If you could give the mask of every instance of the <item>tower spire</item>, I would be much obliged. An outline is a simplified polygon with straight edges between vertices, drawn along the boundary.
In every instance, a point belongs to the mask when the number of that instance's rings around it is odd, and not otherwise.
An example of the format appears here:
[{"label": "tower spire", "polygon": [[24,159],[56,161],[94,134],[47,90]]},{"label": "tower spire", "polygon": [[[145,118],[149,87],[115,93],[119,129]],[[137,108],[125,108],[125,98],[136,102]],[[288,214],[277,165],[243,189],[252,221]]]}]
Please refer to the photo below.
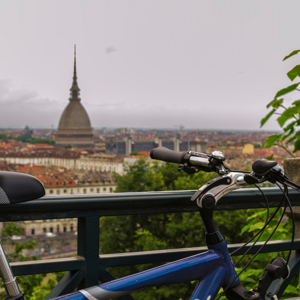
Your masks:
[{"label": "tower spire", "polygon": [[80,101],[79,95],[80,91],[79,86],[78,88],[77,78],[76,61],[76,43],[74,46],[74,66],[73,77],[73,81],[72,86],[70,90],[70,96],[69,100],[72,101]]}]

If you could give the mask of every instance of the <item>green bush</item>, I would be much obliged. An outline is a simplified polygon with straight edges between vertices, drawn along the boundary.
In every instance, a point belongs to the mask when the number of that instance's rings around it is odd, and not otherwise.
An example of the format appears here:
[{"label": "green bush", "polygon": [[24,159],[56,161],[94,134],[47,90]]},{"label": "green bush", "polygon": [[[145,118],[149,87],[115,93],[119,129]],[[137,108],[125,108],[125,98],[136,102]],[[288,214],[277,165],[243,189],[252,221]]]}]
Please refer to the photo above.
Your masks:
[{"label": "green bush", "polygon": [[[159,214],[109,217],[102,217],[100,221],[100,253],[116,253],[180,248],[191,247],[205,246],[205,228],[199,212],[187,213]],[[188,175],[182,171],[178,173],[178,165],[169,163],[149,163],[146,158],[140,158],[132,165],[125,165],[125,170],[124,175],[119,175],[115,174],[117,185],[116,192],[153,191],[180,190],[197,189],[211,179],[218,175],[214,173],[199,172],[192,175]],[[241,235],[241,229],[248,224],[247,219],[254,211],[239,210],[241,211],[214,211],[214,218],[217,225],[226,238],[228,243],[238,243],[242,240],[247,240],[252,236],[252,232],[245,232]],[[189,299],[198,282],[191,282],[167,286],[159,286],[150,288],[133,293],[133,297],[138,300],[167,299]],[[140,265],[110,268],[111,273],[118,278],[151,268],[160,264],[149,264],[147,265]]]}]

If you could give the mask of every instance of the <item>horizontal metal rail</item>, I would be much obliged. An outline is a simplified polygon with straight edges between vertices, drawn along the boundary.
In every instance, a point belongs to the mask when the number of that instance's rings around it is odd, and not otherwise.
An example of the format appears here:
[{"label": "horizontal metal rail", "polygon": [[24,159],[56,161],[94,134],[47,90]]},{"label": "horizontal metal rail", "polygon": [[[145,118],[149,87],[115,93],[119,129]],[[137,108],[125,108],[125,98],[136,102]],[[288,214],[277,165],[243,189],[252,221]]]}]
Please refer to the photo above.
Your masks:
[{"label": "horizontal metal rail", "polygon": [[[1,205],[0,221],[6,222],[12,221],[38,220],[68,218],[78,218],[78,256],[70,258],[20,262],[15,262],[11,264],[14,275],[23,275],[67,271],[67,273],[50,294],[47,298],[55,297],[72,291],[76,288],[82,288],[94,285],[114,279],[112,275],[108,272],[107,267],[123,266],[127,265],[169,262],[206,251],[206,247],[176,249],[130,253],[111,254],[99,255],[99,218],[107,216],[188,212],[193,212],[198,210],[196,203],[189,200],[195,191],[169,191],[165,192],[147,192],[80,195],[48,196],[29,202],[12,205]],[[215,210],[233,210],[253,208],[262,208],[266,207],[265,199],[257,189],[241,189],[224,196],[218,203]],[[269,200],[270,207],[277,207],[283,198],[280,190],[276,188],[265,188],[264,191]],[[270,252],[285,251],[289,249],[290,241],[273,241],[268,243],[262,252]],[[298,192],[290,191],[289,195],[293,206],[300,206],[300,198]],[[300,260],[297,256],[293,261],[293,268],[294,274],[299,268]],[[250,250],[249,254],[255,253],[262,243],[258,243]],[[293,249],[300,250],[300,239],[294,243]],[[229,245],[230,253],[241,245]],[[249,245],[235,254],[240,255],[248,249]],[[121,299],[132,299],[132,296],[125,296]]]},{"label": "horizontal metal rail", "polygon": [[[141,264],[160,263],[169,262],[181,259],[190,256],[208,251],[207,247],[193,247],[191,248],[185,248],[164,250],[148,251],[124,253],[108,254],[99,255],[98,264],[107,267],[125,266]],[[15,262],[10,264],[15,276],[55,272],[70,271],[81,270],[85,260],[83,257],[76,256],[76,257],[42,260],[35,261]],[[262,249],[261,253],[265,253],[287,251],[290,249],[290,240],[285,240],[281,241],[271,241]],[[265,242],[258,242],[247,254],[254,254]],[[244,253],[251,247],[252,243],[250,244],[234,254],[234,256],[242,255]],[[228,246],[229,251],[232,252],[244,244],[232,244]],[[300,248],[300,239],[294,241],[293,250],[296,250]]]},{"label": "horizontal metal rail", "polygon": [[[100,194],[80,195],[48,196],[28,202],[11,205],[0,205],[0,221],[6,222],[11,221],[36,220],[48,219],[71,218],[109,216],[144,214],[170,213],[183,212],[191,212],[199,210],[196,203],[190,201],[191,197],[196,191],[186,191],[146,192],[124,193]],[[230,193],[224,196],[218,203],[215,210],[231,210],[266,207],[265,199],[257,189],[241,189]],[[270,207],[277,207],[282,199],[282,195],[279,189],[275,188],[264,188],[264,192],[268,198],[270,203]],[[300,206],[300,200],[299,193],[291,190],[289,196],[293,206]]]}]

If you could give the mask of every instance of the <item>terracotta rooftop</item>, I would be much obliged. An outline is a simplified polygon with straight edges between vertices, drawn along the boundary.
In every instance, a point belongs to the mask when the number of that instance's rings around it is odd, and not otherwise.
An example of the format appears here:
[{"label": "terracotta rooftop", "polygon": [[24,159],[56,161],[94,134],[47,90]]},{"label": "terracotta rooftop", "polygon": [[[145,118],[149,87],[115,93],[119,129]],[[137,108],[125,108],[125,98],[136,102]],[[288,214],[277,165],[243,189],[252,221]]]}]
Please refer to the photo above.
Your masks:
[{"label": "terracotta rooftop", "polygon": [[112,173],[108,172],[77,171],[72,170],[62,167],[50,167],[33,165],[11,164],[6,162],[0,161],[0,170],[4,171],[8,171],[17,172],[28,174],[36,177],[43,183],[46,188],[57,187],[72,187],[90,185],[96,185],[115,184],[115,180]]}]

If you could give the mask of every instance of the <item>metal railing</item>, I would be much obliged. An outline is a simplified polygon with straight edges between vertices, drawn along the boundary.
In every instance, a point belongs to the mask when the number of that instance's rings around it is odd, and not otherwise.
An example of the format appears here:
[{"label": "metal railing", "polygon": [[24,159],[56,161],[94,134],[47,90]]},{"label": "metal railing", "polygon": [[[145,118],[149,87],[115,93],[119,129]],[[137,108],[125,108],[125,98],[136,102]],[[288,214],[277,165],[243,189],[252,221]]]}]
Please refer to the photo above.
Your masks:
[{"label": "metal railing", "polygon": [[[11,263],[12,269],[15,275],[25,275],[68,271],[66,274],[48,296],[47,299],[68,293],[78,289],[96,285],[100,282],[105,282],[115,279],[106,268],[109,267],[162,262],[168,262],[206,251],[206,247],[189,248],[116,254],[99,255],[99,218],[105,216],[190,212],[199,210],[196,203],[189,201],[195,191],[168,191],[166,192],[146,192],[81,195],[47,196],[34,201],[1,207],[0,221],[4,222],[15,221],[72,218],[78,218],[78,253],[77,257]],[[241,189],[224,196],[218,203],[215,210],[232,210],[265,207],[265,200],[259,191],[255,189]],[[287,279],[282,286],[281,291],[287,286],[300,267],[300,258],[297,254],[300,250],[300,240],[296,240],[293,248],[297,250],[291,261],[291,275],[288,283]],[[269,200],[270,207],[277,207],[283,198],[279,189],[267,187],[264,191]],[[289,250],[290,241],[272,241],[264,248],[262,252],[273,252]],[[298,192],[290,191],[289,195],[293,206],[300,206],[300,198]],[[250,250],[249,254],[257,252],[259,243]],[[246,247],[234,255],[240,255],[249,248]],[[237,249],[239,245],[228,245],[231,250]],[[134,299],[129,295],[121,297],[123,299]]]}]

